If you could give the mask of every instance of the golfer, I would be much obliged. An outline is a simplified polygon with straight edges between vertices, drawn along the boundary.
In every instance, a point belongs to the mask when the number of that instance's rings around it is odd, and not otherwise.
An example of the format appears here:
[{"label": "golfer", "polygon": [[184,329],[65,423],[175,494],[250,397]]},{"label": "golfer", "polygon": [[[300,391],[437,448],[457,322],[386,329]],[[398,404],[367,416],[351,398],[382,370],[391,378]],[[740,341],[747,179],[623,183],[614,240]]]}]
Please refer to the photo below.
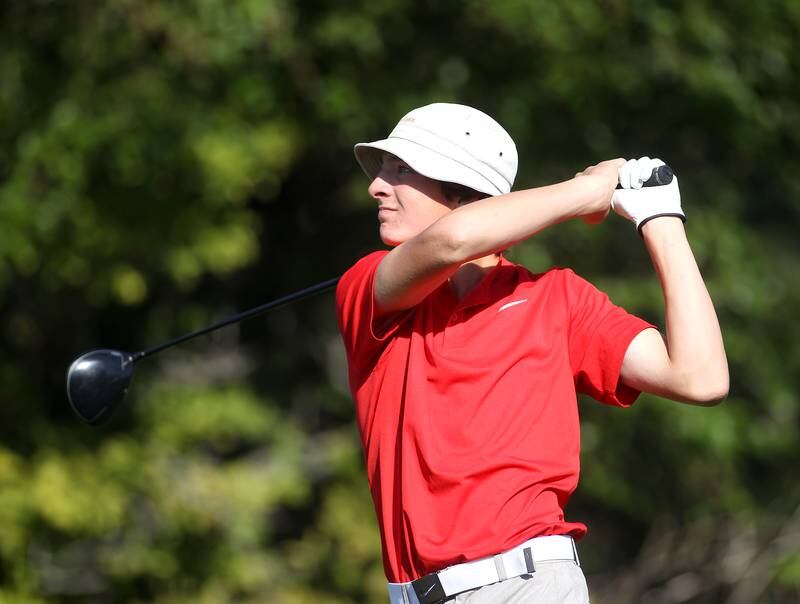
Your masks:
[{"label": "golfer", "polygon": [[[371,180],[368,193],[377,201],[380,238],[390,249],[367,254],[344,274],[336,291],[337,314],[349,364],[349,375],[371,492],[381,532],[384,565],[391,604],[582,603],[590,601],[576,546],[587,526],[564,518],[564,507],[577,486],[579,473],[579,422],[576,395],[583,392],[606,404],[629,407],[642,391],[690,404],[711,405],[727,396],[728,370],[718,319],[686,238],[677,179],[664,186],[641,187],[660,160],[608,160],[587,168],[572,179],[548,186],[511,192],[517,168],[517,148],[508,133],[490,117],[474,108],[452,104],[432,104],[409,112],[386,139],[355,146],[356,159]],[[653,326],[612,303],[606,295],[566,267],[535,274],[503,257],[505,249],[563,221],[578,218],[590,223],[600,223],[612,210],[634,222],[651,257],[665,298],[666,341]]]}]

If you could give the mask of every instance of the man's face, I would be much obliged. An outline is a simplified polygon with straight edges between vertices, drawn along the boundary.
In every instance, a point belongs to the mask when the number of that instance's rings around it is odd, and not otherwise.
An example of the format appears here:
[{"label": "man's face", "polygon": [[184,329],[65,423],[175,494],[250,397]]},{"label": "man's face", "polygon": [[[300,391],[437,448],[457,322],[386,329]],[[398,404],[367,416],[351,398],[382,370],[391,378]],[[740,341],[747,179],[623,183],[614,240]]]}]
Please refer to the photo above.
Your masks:
[{"label": "man's face", "polygon": [[417,235],[441,217],[456,207],[458,203],[448,200],[443,193],[441,184],[414,171],[404,162],[395,156],[384,152],[381,170],[369,186],[369,194],[378,201],[378,220],[380,224],[380,237],[385,244],[395,246]]}]

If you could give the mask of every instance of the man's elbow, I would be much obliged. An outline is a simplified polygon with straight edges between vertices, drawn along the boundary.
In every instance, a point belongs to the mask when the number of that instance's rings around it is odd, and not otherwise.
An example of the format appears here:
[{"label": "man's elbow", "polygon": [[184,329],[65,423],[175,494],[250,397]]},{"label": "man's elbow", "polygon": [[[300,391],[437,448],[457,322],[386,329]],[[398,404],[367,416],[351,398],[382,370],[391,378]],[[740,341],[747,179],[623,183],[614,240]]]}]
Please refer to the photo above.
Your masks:
[{"label": "man's elbow", "polygon": [[471,259],[473,255],[471,236],[465,226],[456,220],[442,221],[433,225],[425,233],[431,240],[431,247],[442,266],[459,265]]},{"label": "man's elbow", "polygon": [[717,376],[713,378],[706,378],[692,387],[687,393],[686,397],[687,401],[693,404],[701,406],[714,406],[719,404],[728,396],[729,390],[729,377],[726,371],[725,374]]}]

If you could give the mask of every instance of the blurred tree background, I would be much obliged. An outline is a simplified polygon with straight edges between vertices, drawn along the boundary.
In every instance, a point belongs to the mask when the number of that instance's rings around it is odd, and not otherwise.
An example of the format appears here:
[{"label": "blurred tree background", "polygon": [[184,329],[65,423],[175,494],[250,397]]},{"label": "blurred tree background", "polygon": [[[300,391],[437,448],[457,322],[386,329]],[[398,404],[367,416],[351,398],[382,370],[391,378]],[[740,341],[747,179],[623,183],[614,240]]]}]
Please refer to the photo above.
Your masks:
[{"label": "blurred tree background", "polygon": [[[800,601],[800,484],[797,480],[800,268],[800,3],[618,0],[370,1],[207,0],[139,1],[5,0],[0,8],[0,602],[315,603],[386,602],[378,534],[366,483],[330,293],[163,353],[140,366],[125,409],[101,429],[86,428],[71,414],[64,392],[65,369],[77,354],[97,346],[137,351],[222,317],[339,274],[366,251],[379,248],[374,206],[351,150],[354,142],[382,138],[408,109],[437,100],[470,103],[497,117],[517,140],[521,159],[517,188],[565,180],[588,164],[614,156],[666,158],[680,176],[689,236],[721,316],[733,382],[728,401],[712,409],[691,408],[646,396],[628,412],[582,400],[583,477],[567,514],[591,525],[580,551],[595,603],[787,603]],[[565,223],[512,250],[510,257],[534,270],[567,264],[606,290],[616,302],[658,323],[662,315],[661,295],[644,248],[631,225],[613,216],[599,228]]]}]

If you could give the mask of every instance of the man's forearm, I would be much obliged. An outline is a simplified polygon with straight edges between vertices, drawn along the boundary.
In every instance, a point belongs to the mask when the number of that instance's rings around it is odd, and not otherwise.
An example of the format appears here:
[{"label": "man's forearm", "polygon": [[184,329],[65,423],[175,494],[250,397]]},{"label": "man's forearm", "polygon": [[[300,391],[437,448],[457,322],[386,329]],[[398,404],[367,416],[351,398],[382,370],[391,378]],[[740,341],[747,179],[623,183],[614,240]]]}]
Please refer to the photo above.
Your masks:
[{"label": "man's forearm", "polygon": [[676,218],[658,218],[644,225],[642,229],[642,235],[661,284],[664,295],[668,353],[674,389],[692,400],[710,402],[723,398],[727,394],[729,378],[727,362],[719,322],[712,302],[688,242],[681,219]]},{"label": "man's forearm", "polygon": [[623,160],[609,160],[583,170],[580,177],[554,185],[515,192],[472,202],[448,212],[417,235],[397,246],[382,261],[376,274],[375,296],[378,312],[391,312],[414,306],[454,273],[463,263],[495,253],[531,236],[550,226],[571,218],[580,216],[588,220],[605,216],[610,209],[610,199],[618,180],[618,168]]},{"label": "man's forearm", "polygon": [[446,229],[453,244],[453,262],[464,262],[508,247],[537,233],[546,228],[572,218],[589,214],[610,198],[611,188],[599,177],[581,177],[549,186],[513,192],[505,195],[480,200],[459,208],[442,218],[431,228]]}]

